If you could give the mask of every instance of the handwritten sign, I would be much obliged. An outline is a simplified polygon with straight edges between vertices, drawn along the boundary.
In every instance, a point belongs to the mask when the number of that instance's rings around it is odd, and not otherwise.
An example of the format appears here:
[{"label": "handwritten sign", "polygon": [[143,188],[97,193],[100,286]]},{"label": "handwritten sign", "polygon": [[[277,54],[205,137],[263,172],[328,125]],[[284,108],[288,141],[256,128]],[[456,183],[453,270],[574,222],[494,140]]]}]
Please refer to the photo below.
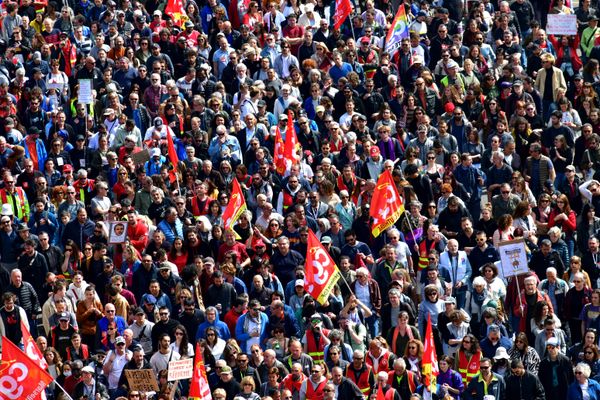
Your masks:
[{"label": "handwritten sign", "polygon": [[183,380],[192,378],[193,372],[193,360],[194,359],[190,358],[174,361],[169,362],[168,367],[168,382],[179,380]]},{"label": "handwritten sign", "polygon": [[79,79],[78,82],[79,86],[78,95],[78,102],[82,104],[94,104],[92,89],[92,79]]},{"label": "handwritten sign", "polygon": [[577,16],[573,14],[569,15],[561,14],[549,14],[548,17],[546,30],[547,34],[560,35],[577,35]]},{"label": "handwritten sign", "polygon": [[143,369],[141,370],[125,370],[126,377],[129,384],[130,390],[134,391],[151,392],[151,391],[158,392],[159,390],[158,384],[155,373],[152,369]]},{"label": "handwritten sign", "polygon": [[145,149],[132,154],[131,155],[132,161],[133,161],[135,165],[143,164],[150,160],[150,155],[147,149]]},{"label": "handwritten sign", "polygon": [[498,251],[500,255],[500,259],[502,274],[503,277],[517,276],[528,272],[529,269],[527,261],[526,246],[523,238],[510,241],[505,241],[498,244]]}]

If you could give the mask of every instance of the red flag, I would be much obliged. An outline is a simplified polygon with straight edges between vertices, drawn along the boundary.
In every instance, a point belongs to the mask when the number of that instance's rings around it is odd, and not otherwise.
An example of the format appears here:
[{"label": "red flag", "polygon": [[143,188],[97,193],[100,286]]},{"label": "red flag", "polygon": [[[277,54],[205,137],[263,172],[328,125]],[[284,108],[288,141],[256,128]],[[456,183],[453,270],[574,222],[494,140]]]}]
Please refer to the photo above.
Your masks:
[{"label": "red flag", "polygon": [[274,163],[276,168],[276,172],[282,176],[285,172],[286,168],[285,151],[285,145],[281,135],[281,132],[279,126],[277,126],[274,147]]},{"label": "red flag", "polygon": [[246,210],[247,206],[245,200],[242,190],[237,178],[234,178],[232,182],[232,190],[229,202],[227,206],[222,215],[224,229],[227,230],[231,229],[239,217],[242,212]]},{"label": "red flag", "polygon": [[38,363],[41,368],[46,369],[48,365],[40,350],[37,346],[32,336],[27,328],[21,320],[21,328],[23,340],[24,347],[24,351],[31,360]]},{"label": "red flag", "polygon": [[305,265],[305,279],[304,283],[305,289],[312,297],[322,304],[328,297],[340,277],[339,271],[336,266],[334,261],[327,251],[322,245],[312,230],[308,229],[307,253]]},{"label": "red flag", "polygon": [[170,161],[173,166],[173,169],[169,171],[170,180],[172,183],[178,180],[177,174],[177,170],[178,158],[176,150],[174,145],[173,136],[174,134],[171,128],[168,128],[166,136],[167,136],[168,152]]},{"label": "red flag", "polygon": [[189,392],[188,399],[195,399],[212,400],[211,390],[208,383],[206,371],[204,363],[202,356],[202,350],[199,343],[198,345],[197,343],[194,364],[194,369],[190,388]]},{"label": "red flag", "polygon": [[376,400],[385,400],[385,396],[383,392],[383,384],[378,384],[378,388],[376,398]]},{"label": "red flag", "polygon": [[336,0],[335,5],[335,12],[333,17],[334,25],[334,29],[339,29],[347,17],[351,15],[352,11],[352,5],[350,0]]},{"label": "red flag", "polygon": [[32,360],[7,338],[3,335],[2,340],[2,363],[0,366],[0,376],[3,382],[0,385],[0,399],[32,399],[37,398],[43,393],[45,389],[54,379],[34,361]]},{"label": "red flag", "polygon": [[439,374],[436,350],[433,336],[431,320],[431,315],[428,313],[428,318],[425,337],[424,340],[424,351],[422,359],[422,369],[424,380],[424,384],[432,394],[436,392],[437,376]]},{"label": "red flag", "polygon": [[291,110],[288,110],[288,122],[286,130],[286,136],[284,152],[284,156],[286,160],[286,165],[296,165],[299,161],[298,151],[300,146],[296,133],[294,126],[293,117]]},{"label": "red flag", "polygon": [[184,21],[188,19],[185,10],[184,5],[182,0],[168,0],[167,4],[164,10],[164,13],[171,16],[173,20],[176,25],[181,26]]},{"label": "red flag", "polygon": [[394,181],[389,170],[385,170],[380,176],[374,190],[371,202],[370,215],[373,219],[372,228],[373,237],[377,237],[380,233],[384,231],[395,223],[404,211],[404,204],[398,192]]}]

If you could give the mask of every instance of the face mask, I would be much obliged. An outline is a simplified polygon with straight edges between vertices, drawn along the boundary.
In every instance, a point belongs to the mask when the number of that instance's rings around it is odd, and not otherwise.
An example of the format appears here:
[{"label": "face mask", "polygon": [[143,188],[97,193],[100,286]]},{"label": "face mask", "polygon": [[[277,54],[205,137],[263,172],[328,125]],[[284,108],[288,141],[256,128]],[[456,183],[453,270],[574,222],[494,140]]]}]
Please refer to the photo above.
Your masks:
[{"label": "face mask", "polygon": [[72,375],[72,371],[64,371],[63,374],[65,377],[68,377]]}]

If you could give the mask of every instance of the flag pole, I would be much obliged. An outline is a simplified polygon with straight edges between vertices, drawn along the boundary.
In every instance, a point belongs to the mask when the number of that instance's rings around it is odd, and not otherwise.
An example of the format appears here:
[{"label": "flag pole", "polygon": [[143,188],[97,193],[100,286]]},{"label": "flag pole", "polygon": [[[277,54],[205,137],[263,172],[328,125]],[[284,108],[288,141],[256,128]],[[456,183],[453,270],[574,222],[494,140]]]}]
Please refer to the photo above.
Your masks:
[{"label": "flag pole", "polygon": [[66,397],[71,400],[74,400],[62,386],[55,380],[52,382],[61,389]]}]

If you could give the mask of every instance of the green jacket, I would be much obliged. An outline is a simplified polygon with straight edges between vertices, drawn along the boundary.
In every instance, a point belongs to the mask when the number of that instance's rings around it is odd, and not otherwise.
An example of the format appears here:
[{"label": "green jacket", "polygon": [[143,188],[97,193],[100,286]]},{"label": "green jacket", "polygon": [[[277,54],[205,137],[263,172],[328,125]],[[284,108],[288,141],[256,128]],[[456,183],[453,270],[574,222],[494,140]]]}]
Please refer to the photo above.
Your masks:
[{"label": "green jacket", "polygon": [[583,30],[580,42],[580,46],[583,53],[587,56],[589,56],[593,47],[594,47],[595,37],[598,34],[600,34],[600,27],[596,26],[598,27],[593,28],[589,27]]}]

